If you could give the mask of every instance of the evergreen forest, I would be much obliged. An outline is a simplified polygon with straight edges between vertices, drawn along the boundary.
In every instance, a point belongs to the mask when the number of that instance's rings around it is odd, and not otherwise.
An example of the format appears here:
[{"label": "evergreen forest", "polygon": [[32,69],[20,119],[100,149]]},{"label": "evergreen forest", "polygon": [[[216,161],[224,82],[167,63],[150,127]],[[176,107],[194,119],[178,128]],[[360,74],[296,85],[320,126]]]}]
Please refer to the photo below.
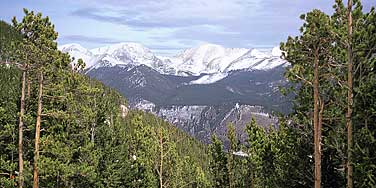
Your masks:
[{"label": "evergreen forest", "polygon": [[247,140],[241,143],[232,123],[227,128],[228,147],[216,135],[212,135],[211,144],[205,145],[173,125],[150,113],[128,109],[128,101],[119,92],[84,74],[85,63],[81,58],[75,64],[69,55],[58,50],[58,34],[49,17],[41,13],[24,9],[24,17],[0,22],[0,187],[8,188],[13,187],[99,187],[220,188],[273,188],[277,187],[296,188],[308,187],[341,188],[369,188],[376,187],[376,11],[374,6],[365,12],[360,0],[335,0],[331,14],[316,9],[301,15],[302,25],[297,36],[290,36],[280,44],[283,53],[282,57],[292,65],[286,68],[285,77],[290,83],[288,87],[280,88],[280,92],[285,95],[293,95],[293,108],[289,114],[278,114],[278,126],[263,128],[252,118],[246,126]]}]

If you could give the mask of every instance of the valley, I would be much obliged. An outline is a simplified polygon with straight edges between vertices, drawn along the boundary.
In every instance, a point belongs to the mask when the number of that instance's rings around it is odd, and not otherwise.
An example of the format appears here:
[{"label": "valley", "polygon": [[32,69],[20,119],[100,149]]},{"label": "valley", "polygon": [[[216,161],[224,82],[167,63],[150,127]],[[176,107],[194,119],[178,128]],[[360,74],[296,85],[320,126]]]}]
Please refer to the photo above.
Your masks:
[{"label": "valley", "polygon": [[285,69],[289,64],[280,58],[281,53],[278,48],[258,50],[259,49],[227,48],[213,44],[204,44],[195,48],[185,50],[173,57],[161,57],[153,54],[151,50],[140,44],[132,43],[121,43],[89,50],[77,44],[64,45],[59,47],[63,52],[67,52],[76,59],[81,58],[87,63],[84,73],[91,77],[96,79],[117,90],[129,99],[130,108],[151,112],[165,119],[179,128],[205,143],[209,143],[211,135],[215,133],[226,143],[225,135],[227,123],[233,122],[243,142],[245,125],[253,116],[258,124],[264,127],[276,126],[276,113],[287,113],[291,109],[290,98],[281,95],[279,88],[284,86],[288,83],[283,76]]}]

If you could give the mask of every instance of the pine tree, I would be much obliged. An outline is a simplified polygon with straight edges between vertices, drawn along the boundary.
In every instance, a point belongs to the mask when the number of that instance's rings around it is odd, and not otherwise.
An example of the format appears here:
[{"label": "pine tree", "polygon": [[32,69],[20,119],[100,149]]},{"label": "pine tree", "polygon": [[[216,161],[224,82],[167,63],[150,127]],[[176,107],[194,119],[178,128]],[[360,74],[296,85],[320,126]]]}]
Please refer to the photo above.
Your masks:
[{"label": "pine tree", "polygon": [[237,141],[235,129],[234,125],[230,123],[227,127],[227,137],[229,141],[229,147],[227,161],[227,165],[229,182],[229,186],[230,188],[234,188],[236,185],[236,177],[235,173],[236,169],[236,163],[234,153],[235,152],[237,151]]},{"label": "pine tree", "polygon": [[320,89],[324,87],[331,88],[327,83],[323,82],[326,78],[322,76],[325,75],[322,71],[326,63],[330,62],[330,48],[327,47],[331,45],[330,20],[328,16],[319,10],[314,10],[300,17],[306,21],[301,29],[302,35],[299,37],[293,38],[289,38],[287,43],[282,45],[282,48],[288,52],[286,55],[287,59],[292,62],[292,68],[287,73],[287,77],[293,80],[298,80],[304,84],[313,87],[313,111],[314,139],[315,183],[315,187],[321,187],[321,161],[322,151],[321,147],[322,143],[322,127],[325,99],[322,95],[328,91]]},{"label": "pine tree", "polygon": [[376,59],[375,55],[371,55],[376,53],[375,43],[376,45],[376,18],[375,7],[372,7],[369,13],[363,13],[361,2],[354,0],[354,6],[352,14],[353,24],[352,46],[353,50],[353,107],[352,119],[353,121],[353,136],[354,134],[352,153],[352,164],[354,169],[353,174],[353,187],[372,187],[376,185],[376,166],[375,168],[376,161],[374,157],[376,154],[375,139],[376,127],[374,126],[376,121],[375,116],[375,100],[376,96],[375,89],[375,80],[376,74],[374,70]]},{"label": "pine tree", "polygon": [[[367,160],[354,161],[364,157],[358,157],[359,154],[369,155],[366,151],[372,147],[373,139],[368,139],[371,144],[361,146],[364,142],[364,138],[370,138],[366,135],[372,134],[370,129],[365,127],[365,120],[356,118],[362,116],[363,118],[368,117],[372,114],[368,109],[372,109],[372,92],[366,89],[365,91],[371,94],[366,97],[361,89],[373,87],[371,83],[365,80],[373,80],[373,74],[369,65],[372,65],[373,58],[370,54],[374,53],[374,27],[369,25],[374,25],[373,7],[369,13],[363,14],[360,1],[347,2],[347,8],[343,4],[341,0],[337,0],[334,6],[335,11],[329,19],[329,27],[321,28],[321,32],[327,32],[326,37],[321,36],[331,43],[324,43],[320,48],[321,52],[324,52],[319,59],[319,70],[320,74],[319,79],[319,98],[325,107],[321,115],[321,122],[327,126],[323,127],[323,137],[322,144],[325,146],[322,151],[323,160],[322,178],[322,185],[325,187],[341,187],[345,186],[347,178],[349,187],[352,181],[356,187],[363,185],[357,182],[369,182],[371,175],[366,178],[361,173],[357,173],[356,166],[362,166],[360,171],[369,172],[362,164],[362,161],[368,164]],[[300,41],[304,36],[289,39],[286,44],[282,44],[282,48],[286,51],[285,58],[293,65],[288,70],[286,74],[291,83],[299,83],[298,89],[290,87],[290,91],[295,91],[297,94],[295,101],[294,114],[290,115],[289,117],[294,127],[304,127],[312,107],[310,103],[312,99],[309,95],[312,93],[311,86],[312,73],[314,72],[309,65],[304,65],[303,59],[307,59],[306,48],[302,47]],[[351,178],[351,166],[354,166],[353,178]],[[367,106],[363,105],[365,101],[369,101]],[[307,25],[303,25],[302,31],[304,31]],[[373,118],[365,118],[370,122]],[[362,110],[356,105],[360,104]],[[361,180],[356,180],[358,175]],[[298,66],[303,65],[304,69]],[[360,130],[365,131],[360,134]],[[355,135],[352,140],[351,135]],[[363,102],[358,99],[362,98]],[[352,68],[348,65],[352,64]],[[361,114],[368,114],[364,116]],[[358,145],[357,140],[360,141]]]},{"label": "pine tree", "polygon": [[17,67],[13,66],[9,66],[1,64],[0,67],[0,88],[2,88],[2,92],[0,92],[0,187],[15,187],[16,182],[17,160],[17,126],[16,126],[18,117],[17,116],[17,112],[19,112],[19,108],[20,98],[21,90],[20,83],[21,79],[20,78],[22,74]]},{"label": "pine tree", "polygon": [[352,131],[352,127],[353,95],[353,64],[352,37],[352,0],[348,0],[348,13],[347,11],[348,17],[348,42],[347,46],[348,54],[348,69],[347,74],[348,72],[347,81],[348,92],[347,97],[347,112],[346,117],[347,137],[347,141],[348,141],[347,145],[348,149],[347,152],[347,188],[352,188],[353,186],[353,172],[352,159],[353,141],[352,135],[353,135]]},{"label": "pine tree", "polygon": [[141,115],[139,115],[134,117],[131,121],[132,130],[132,141],[130,145],[131,149],[130,150],[130,160],[132,160],[132,166],[130,173],[132,173],[129,186],[136,187],[157,187],[158,180],[153,172],[157,154],[157,148],[158,144],[155,139],[155,133],[150,126],[145,126]]},{"label": "pine tree", "polygon": [[2,41],[0,45],[0,63],[4,59],[8,63],[12,64],[19,67],[22,71],[22,78],[20,104],[18,134],[18,159],[19,163],[18,176],[18,186],[23,188],[23,155],[22,157],[23,151],[23,134],[22,136],[24,123],[23,119],[25,112],[25,84],[27,77],[27,63],[22,63],[16,61],[23,59],[19,56],[24,57],[27,55],[14,48],[21,42],[21,37],[20,33],[16,31],[13,27],[6,23],[2,21],[0,23],[0,40]]},{"label": "pine tree", "polygon": [[219,188],[223,187],[223,188],[228,186],[229,185],[229,181],[227,165],[227,157],[224,152],[223,150],[224,150],[222,142],[218,139],[216,135],[212,135],[212,142],[209,148],[211,157],[210,164],[210,171],[212,172],[213,182],[213,186]]},{"label": "pine tree", "polygon": [[33,11],[30,12],[26,9],[24,9],[25,16],[22,22],[18,23],[15,17],[13,20],[13,24],[17,31],[21,32],[24,38],[24,43],[29,46],[32,51],[28,53],[33,53],[38,56],[34,58],[31,61],[35,62],[35,65],[38,70],[38,82],[39,86],[38,95],[38,103],[37,116],[35,137],[34,168],[34,183],[33,187],[35,188],[39,187],[38,182],[39,181],[38,174],[39,147],[40,140],[40,132],[42,109],[43,80],[43,70],[46,66],[46,63],[51,62],[54,54],[51,50],[57,50],[57,45],[55,41],[57,38],[57,34],[54,30],[54,26],[50,22],[48,17],[42,18],[41,12],[35,15]]},{"label": "pine tree", "polygon": [[19,124],[18,129],[18,153],[19,157],[18,161],[19,165],[19,172],[18,177],[19,175],[19,180],[18,184],[20,188],[22,188],[24,184],[23,170],[24,166],[23,157],[23,128],[24,124],[23,120],[25,111],[25,96],[26,76],[26,70],[23,70],[22,73],[22,80],[20,104]]},{"label": "pine tree", "polygon": [[263,162],[263,157],[265,150],[265,146],[267,143],[267,139],[266,134],[264,129],[258,126],[254,118],[252,118],[250,124],[249,122],[246,126],[246,130],[248,138],[247,137],[247,142],[249,149],[248,153],[249,155],[248,160],[250,168],[250,178],[249,176],[251,187],[256,187],[263,186],[263,178],[261,170],[262,170]]}]

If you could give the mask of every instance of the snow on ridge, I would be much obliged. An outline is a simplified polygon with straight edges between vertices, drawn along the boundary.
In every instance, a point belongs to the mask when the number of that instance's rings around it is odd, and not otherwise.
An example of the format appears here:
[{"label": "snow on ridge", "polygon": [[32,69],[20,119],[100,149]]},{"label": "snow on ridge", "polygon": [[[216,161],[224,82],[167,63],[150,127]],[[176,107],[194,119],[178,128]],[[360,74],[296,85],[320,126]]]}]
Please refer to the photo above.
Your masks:
[{"label": "snow on ridge", "polygon": [[86,64],[86,68],[90,67],[94,65],[94,61],[93,63],[92,58],[93,54],[90,51],[80,45],[81,44],[74,43],[70,44],[68,44],[60,46],[58,46],[58,49],[65,53],[70,53],[68,54],[72,57],[74,57],[74,61],[72,63],[74,66],[78,61],[78,59],[82,59],[85,63]]},{"label": "snow on ridge", "polygon": [[282,55],[282,50],[280,50],[280,49],[278,46],[273,48],[271,54],[272,52],[272,56],[277,57],[283,56]]},{"label": "snow on ridge", "polygon": [[201,113],[206,107],[206,106],[193,105],[191,106],[171,106],[170,109],[163,109],[165,108],[160,109],[159,114],[160,116],[164,117],[171,122],[175,122],[177,119],[184,120],[190,120],[195,117],[199,117]]},{"label": "snow on ridge", "polygon": [[250,67],[254,70],[269,70],[275,68],[279,66],[281,66],[287,63],[286,61],[279,59],[275,59],[273,60],[265,60],[256,65],[252,67]]},{"label": "snow on ridge", "polygon": [[264,53],[257,49],[253,49],[249,52],[251,53],[249,54],[255,58],[261,59],[264,58],[268,58],[269,56],[265,53]]},{"label": "snow on ridge", "polygon": [[198,84],[209,84],[214,83],[221,80],[229,75],[227,74],[229,73],[217,73],[213,74],[205,75],[196,80],[194,80],[188,83],[191,85]]},{"label": "snow on ridge", "polygon": [[88,51],[88,50],[80,45],[81,44],[75,43],[69,43],[71,44],[67,44],[59,46],[58,45],[58,49],[62,51],[79,51],[84,52]]},{"label": "snow on ridge", "polygon": [[177,55],[172,57],[163,57],[154,55],[151,50],[139,43],[127,42],[123,42],[89,50],[76,43],[59,46],[59,49],[70,54],[77,61],[78,58],[82,58],[86,64],[86,69],[98,68],[104,66],[127,65],[135,66],[144,65],[154,69],[162,74],[183,76],[208,74],[188,84],[207,84],[216,82],[226,77],[229,71],[246,69],[255,70],[266,70],[274,68],[288,63],[280,58],[281,50],[277,47],[268,50],[262,49],[230,48],[226,48],[220,45],[207,43],[194,48],[190,48],[183,51]]},{"label": "snow on ridge", "polygon": [[139,53],[151,53],[151,50],[139,43],[129,42],[121,42],[123,43],[118,43],[111,45],[106,46],[92,49],[90,51],[94,54],[101,54],[106,53],[111,54],[115,53],[120,50],[124,50],[128,52]]},{"label": "snow on ridge", "polygon": [[172,57],[170,62],[178,62],[174,64],[178,69],[187,72],[191,72],[195,75],[199,75],[203,73],[210,74],[212,73],[223,72],[228,65],[230,63],[247,52],[249,51],[249,49],[241,48],[226,48],[222,46],[215,44],[206,43],[197,47],[188,49],[185,50],[176,56]]},{"label": "snow on ridge", "polygon": [[155,107],[155,104],[147,100],[143,99],[139,101],[134,105],[135,110],[136,109],[138,109],[146,111],[152,112]]}]

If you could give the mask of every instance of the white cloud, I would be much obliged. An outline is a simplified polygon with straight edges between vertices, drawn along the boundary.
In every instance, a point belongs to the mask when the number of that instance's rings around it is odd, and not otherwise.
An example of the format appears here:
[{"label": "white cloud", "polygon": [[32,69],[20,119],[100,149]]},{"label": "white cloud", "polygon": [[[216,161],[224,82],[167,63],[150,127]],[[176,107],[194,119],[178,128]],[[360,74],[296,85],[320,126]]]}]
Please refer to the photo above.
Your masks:
[{"label": "white cloud", "polygon": [[[19,19],[23,7],[31,8],[50,16],[61,36],[66,36],[59,41],[64,43],[76,38],[86,40],[85,47],[94,47],[102,45],[107,42],[120,41],[136,41],[152,47],[163,46],[163,48],[155,49],[167,54],[167,51],[190,47],[204,42],[217,43],[229,47],[275,46],[286,39],[288,35],[296,35],[302,23],[299,19],[299,15],[313,9],[317,8],[331,13],[333,1],[301,0],[290,0],[286,1],[276,0],[57,0],[42,3],[23,1],[0,1],[0,18],[9,18],[16,13]],[[367,10],[373,4],[374,0],[362,0]],[[14,9],[19,9],[18,13]]]}]

